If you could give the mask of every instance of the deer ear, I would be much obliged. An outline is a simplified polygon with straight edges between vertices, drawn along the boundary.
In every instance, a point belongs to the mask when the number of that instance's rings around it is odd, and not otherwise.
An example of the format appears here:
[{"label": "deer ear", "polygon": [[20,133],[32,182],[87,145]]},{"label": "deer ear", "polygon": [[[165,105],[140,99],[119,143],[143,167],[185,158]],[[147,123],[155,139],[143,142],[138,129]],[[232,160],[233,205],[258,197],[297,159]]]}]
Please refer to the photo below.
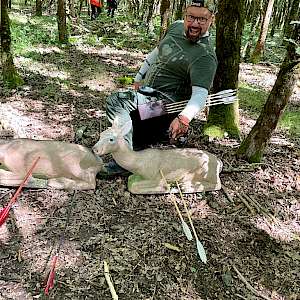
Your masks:
[{"label": "deer ear", "polygon": [[129,133],[132,128],[132,121],[130,120],[128,121],[120,128],[120,132],[122,136],[124,136],[128,133]]}]

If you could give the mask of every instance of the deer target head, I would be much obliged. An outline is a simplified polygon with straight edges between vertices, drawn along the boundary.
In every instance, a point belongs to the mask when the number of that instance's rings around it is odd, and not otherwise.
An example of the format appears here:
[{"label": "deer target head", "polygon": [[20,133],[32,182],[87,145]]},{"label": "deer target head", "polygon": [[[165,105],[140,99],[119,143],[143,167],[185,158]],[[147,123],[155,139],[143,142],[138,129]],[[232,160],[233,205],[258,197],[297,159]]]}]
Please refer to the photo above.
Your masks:
[{"label": "deer target head", "polygon": [[100,134],[100,138],[98,142],[93,146],[93,152],[98,155],[100,156],[105,154],[112,153],[118,150],[120,146],[120,141],[123,140],[125,135],[130,131],[132,127],[132,123],[131,120],[122,125],[120,125],[120,120],[117,116],[113,122],[111,127],[110,127],[101,133]]}]

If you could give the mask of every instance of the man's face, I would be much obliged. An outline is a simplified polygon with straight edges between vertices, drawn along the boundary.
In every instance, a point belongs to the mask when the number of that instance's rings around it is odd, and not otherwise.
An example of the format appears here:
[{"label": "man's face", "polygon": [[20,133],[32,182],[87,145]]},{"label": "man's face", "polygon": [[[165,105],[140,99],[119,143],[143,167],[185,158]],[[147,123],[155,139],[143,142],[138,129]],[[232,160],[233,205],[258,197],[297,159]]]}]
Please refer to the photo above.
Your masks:
[{"label": "man's face", "polygon": [[200,38],[209,28],[212,22],[213,18],[212,19],[212,14],[207,8],[201,7],[189,6],[191,7],[188,7],[185,14],[184,23],[184,27],[186,35],[189,40],[193,42],[197,42]]}]

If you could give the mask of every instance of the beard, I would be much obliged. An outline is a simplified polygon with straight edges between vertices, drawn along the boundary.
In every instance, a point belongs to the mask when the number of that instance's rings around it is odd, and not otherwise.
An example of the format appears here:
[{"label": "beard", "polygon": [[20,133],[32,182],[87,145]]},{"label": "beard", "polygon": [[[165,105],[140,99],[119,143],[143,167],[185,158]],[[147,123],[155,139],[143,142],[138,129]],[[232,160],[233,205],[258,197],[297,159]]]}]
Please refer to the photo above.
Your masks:
[{"label": "beard", "polygon": [[193,43],[197,43],[200,39],[202,35],[202,28],[197,28],[199,31],[197,35],[193,34],[193,32],[192,32],[194,28],[192,27],[188,27],[185,32],[186,36],[189,41]]}]

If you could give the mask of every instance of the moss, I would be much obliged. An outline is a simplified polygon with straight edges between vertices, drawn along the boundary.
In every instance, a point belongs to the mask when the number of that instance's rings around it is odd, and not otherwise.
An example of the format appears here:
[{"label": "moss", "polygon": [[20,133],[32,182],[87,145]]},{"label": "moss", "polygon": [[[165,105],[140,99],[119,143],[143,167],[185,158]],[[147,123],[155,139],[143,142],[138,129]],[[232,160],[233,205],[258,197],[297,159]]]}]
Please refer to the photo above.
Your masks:
[{"label": "moss", "polygon": [[14,71],[10,73],[6,73],[4,77],[3,75],[3,80],[8,87],[11,88],[15,88],[24,84],[24,82],[22,78],[15,72]]},{"label": "moss", "polygon": [[143,180],[143,177],[139,175],[134,174],[129,176],[127,186],[128,186],[128,190],[131,190],[132,189],[132,185],[135,184],[135,183],[140,181]]},{"label": "moss", "polygon": [[[239,138],[240,134],[238,126],[239,121],[238,107],[238,103],[227,105],[220,105],[211,107],[209,113],[208,121],[205,127],[206,132],[210,127],[219,128],[217,132],[219,132],[216,136],[220,137],[224,137],[225,131],[229,137],[235,138]],[[209,134],[211,134],[210,132],[216,132],[215,130],[209,130]]]},{"label": "moss", "polygon": [[237,155],[238,156],[245,159],[250,163],[257,163],[261,162],[262,156],[263,151],[255,151],[254,153],[250,151],[249,150],[250,144],[250,140],[246,138],[242,143],[236,153]]},{"label": "moss", "polygon": [[205,125],[204,130],[204,134],[210,137],[216,137],[223,138],[225,133],[224,129],[223,129],[220,127],[215,125],[211,125],[207,124],[209,125]]},{"label": "moss", "polygon": [[262,156],[262,152],[260,151],[255,152],[253,155],[252,155],[249,157],[247,157],[247,161],[251,163],[257,163],[261,162]]}]

